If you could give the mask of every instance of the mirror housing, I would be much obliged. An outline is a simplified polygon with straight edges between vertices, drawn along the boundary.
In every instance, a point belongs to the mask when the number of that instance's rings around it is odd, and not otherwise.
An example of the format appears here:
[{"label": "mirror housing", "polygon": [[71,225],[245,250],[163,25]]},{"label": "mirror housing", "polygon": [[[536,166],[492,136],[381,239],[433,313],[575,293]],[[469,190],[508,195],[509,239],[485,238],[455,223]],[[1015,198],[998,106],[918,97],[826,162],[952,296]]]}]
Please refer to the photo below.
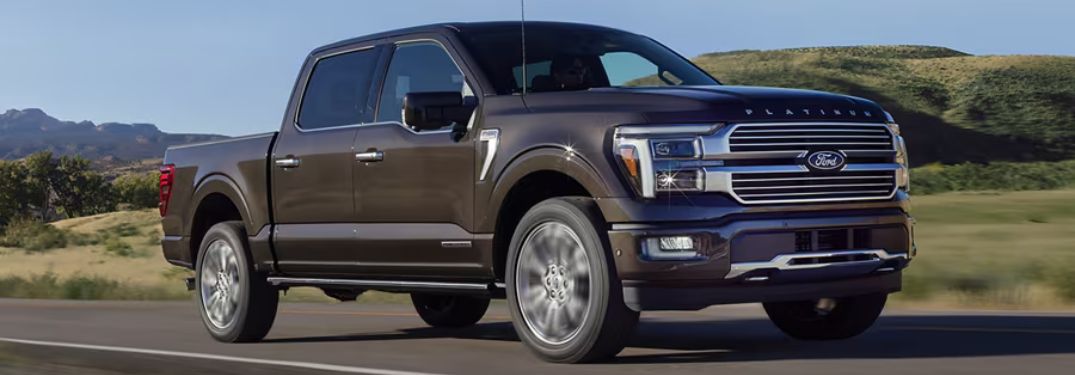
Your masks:
[{"label": "mirror housing", "polygon": [[436,130],[455,123],[467,123],[475,107],[465,104],[461,92],[421,92],[419,93],[409,93],[404,96],[403,102],[402,117],[404,124],[418,131]]}]

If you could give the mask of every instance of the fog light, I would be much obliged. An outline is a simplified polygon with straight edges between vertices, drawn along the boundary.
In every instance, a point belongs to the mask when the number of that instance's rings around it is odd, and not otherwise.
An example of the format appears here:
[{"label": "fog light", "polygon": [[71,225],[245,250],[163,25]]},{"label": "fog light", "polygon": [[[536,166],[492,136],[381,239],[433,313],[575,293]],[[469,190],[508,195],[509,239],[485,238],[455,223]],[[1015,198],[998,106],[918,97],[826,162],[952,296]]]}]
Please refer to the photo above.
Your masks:
[{"label": "fog light", "polygon": [[643,254],[646,260],[692,260],[702,258],[696,246],[698,242],[691,236],[668,236],[666,237],[653,237],[645,239],[643,243]]}]

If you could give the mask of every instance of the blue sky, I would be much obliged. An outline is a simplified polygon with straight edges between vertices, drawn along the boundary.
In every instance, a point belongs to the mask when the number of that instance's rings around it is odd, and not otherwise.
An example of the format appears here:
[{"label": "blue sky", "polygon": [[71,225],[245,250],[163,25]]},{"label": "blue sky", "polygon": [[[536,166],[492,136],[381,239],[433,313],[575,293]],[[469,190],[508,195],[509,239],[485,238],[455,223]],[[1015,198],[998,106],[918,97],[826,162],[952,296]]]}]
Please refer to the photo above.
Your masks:
[{"label": "blue sky", "polygon": [[[171,2],[124,0],[70,1],[0,0],[0,109],[38,107],[60,119],[127,122],[152,122],[169,132],[205,132],[233,135],[276,130],[299,66],[309,49],[337,40],[393,28],[445,21],[513,20],[519,17],[518,0],[274,1],[194,1]],[[976,54],[1049,54],[1074,55],[1075,2],[1062,0],[1014,1],[929,0],[875,1],[831,0],[806,1],[784,0],[718,1],[688,0],[527,0],[528,19],[584,22],[611,26],[650,35],[689,57],[713,51],[863,44],[924,44],[945,46]]]}]

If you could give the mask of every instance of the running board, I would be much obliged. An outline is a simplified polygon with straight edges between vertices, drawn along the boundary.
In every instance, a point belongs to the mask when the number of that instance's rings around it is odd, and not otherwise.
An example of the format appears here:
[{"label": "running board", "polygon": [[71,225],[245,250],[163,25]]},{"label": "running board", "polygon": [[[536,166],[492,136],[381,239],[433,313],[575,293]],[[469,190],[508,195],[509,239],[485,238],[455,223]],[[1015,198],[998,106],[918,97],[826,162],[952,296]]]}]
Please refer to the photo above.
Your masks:
[{"label": "running board", "polygon": [[488,295],[494,293],[495,286],[489,283],[436,282],[418,281],[373,280],[347,279],[298,278],[290,277],[270,277],[266,280],[274,286],[287,287],[309,286],[314,287],[343,287],[390,292],[421,292],[455,294]]}]

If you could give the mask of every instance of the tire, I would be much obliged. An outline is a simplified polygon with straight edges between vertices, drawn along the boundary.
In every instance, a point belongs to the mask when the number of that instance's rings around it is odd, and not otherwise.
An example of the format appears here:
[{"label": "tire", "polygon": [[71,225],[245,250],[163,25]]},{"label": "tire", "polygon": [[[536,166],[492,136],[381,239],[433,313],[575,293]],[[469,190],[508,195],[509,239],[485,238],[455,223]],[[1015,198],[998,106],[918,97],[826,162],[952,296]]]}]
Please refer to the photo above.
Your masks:
[{"label": "tire", "polygon": [[207,231],[199,248],[195,277],[195,297],[203,323],[212,337],[218,341],[234,343],[259,341],[265,337],[271,328],[277,312],[279,292],[267,282],[265,275],[254,271],[244,228],[241,222],[230,221],[216,224]]},{"label": "tire", "polygon": [[538,203],[525,214],[516,228],[509,249],[506,286],[508,303],[515,330],[526,347],[545,361],[564,363],[594,362],[611,358],[623,349],[638,322],[639,313],[628,309],[623,302],[622,288],[611,259],[605,224],[592,200],[587,198],[555,198]]},{"label": "tire", "polygon": [[488,298],[465,296],[459,296],[413,293],[411,298],[418,314],[427,324],[433,327],[456,328],[470,326],[476,323],[483,317],[487,310],[490,302]]},{"label": "tire", "polygon": [[764,303],[764,308],[771,321],[782,331],[790,337],[803,340],[837,340],[850,338],[858,335],[870,328],[882,312],[887,299],[887,294],[873,294],[833,299],[835,306],[825,309],[819,308],[820,302],[816,300],[788,302]]}]

